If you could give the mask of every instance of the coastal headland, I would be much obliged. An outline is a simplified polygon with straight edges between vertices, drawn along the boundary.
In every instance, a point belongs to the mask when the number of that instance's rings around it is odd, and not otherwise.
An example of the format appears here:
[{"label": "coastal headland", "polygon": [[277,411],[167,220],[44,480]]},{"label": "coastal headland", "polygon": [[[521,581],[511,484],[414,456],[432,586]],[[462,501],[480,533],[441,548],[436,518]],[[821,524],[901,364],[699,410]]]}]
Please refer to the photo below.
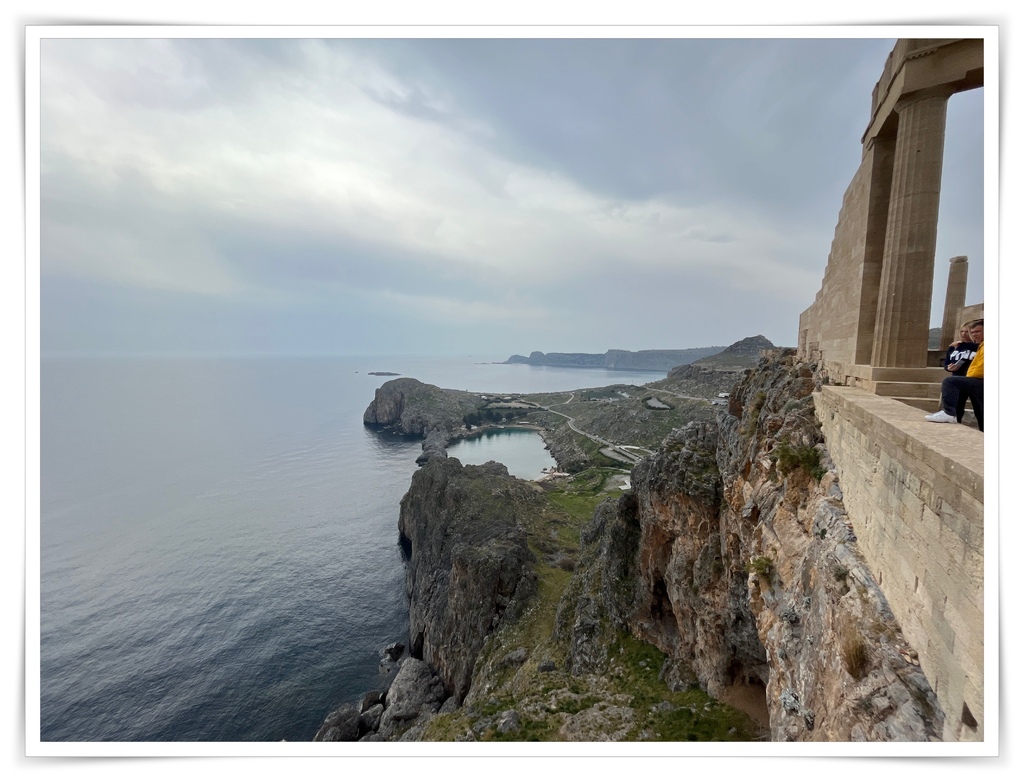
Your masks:
[{"label": "coastal headland", "polygon": [[510,364],[527,364],[541,366],[600,368],[615,370],[633,370],[666,371],[675,367],[691,363],[700,359],[720,353],[726,346],[712,346],[677,350],[652,350],[632,351],[611,349],[602,354],[574,353],[545,353],[536,350],[528,356],[513,355],[503,363]]},{"label": "coastal headland", "polygon": [[[667,740],[928,741],[941,735],[943,714],[877,584],[864,564],[842,504],[842,492],[814,414],[815,366],[797,361],[792,351],[760,347],[753,369],[737,355],[673,370],[666,379],[642,386],[611,386],[559,394],[497,395],[447,391],[407,378],[385,382],[366,411],[366,425],[424,438],[424,451],[398,515],[399,540],[407,561],[406,582],[410,605],[410,647],[390,688],[329,714],[316,740]],[[501,464],[466,466],[446,456],[445,445],[482,428],[526,423],[539,427],[565,476],[535,483],[512,478]],[[629,466],[630,488],[614,478]]]}]

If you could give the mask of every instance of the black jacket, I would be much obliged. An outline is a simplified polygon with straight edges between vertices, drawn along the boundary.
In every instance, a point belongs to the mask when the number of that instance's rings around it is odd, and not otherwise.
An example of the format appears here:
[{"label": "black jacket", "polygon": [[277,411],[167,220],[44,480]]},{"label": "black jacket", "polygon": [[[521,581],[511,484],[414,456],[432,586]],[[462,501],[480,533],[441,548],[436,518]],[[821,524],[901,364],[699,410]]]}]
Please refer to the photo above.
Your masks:
[{"label": "black jacket", "polygon": [[952,346],[948,349],[942,365],[945,370],[953,374],[961,376],[966,375],[967,370],[979,347],[979,343],[967,342],[960,342],[959,344]]}]

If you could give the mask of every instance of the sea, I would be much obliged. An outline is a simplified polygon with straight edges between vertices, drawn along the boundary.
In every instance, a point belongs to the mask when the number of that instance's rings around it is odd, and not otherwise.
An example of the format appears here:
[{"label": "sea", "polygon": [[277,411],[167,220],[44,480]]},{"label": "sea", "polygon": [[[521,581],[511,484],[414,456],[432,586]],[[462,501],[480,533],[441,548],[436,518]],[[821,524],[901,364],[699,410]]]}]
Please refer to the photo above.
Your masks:
[{"label": "sea", "polygon": [[[392,675],[380,666],[381,649],[392,642],[407,643],[408,615],[397,527],[399,504],[415,470],[421,442],[364,428],[361,417],[380,385],[392,378],[370,372],[393,372],[447,388],[485,393],[568,391],[617,383],[647,384],[665,374],[501,364],[502,357],[44,357],[41,362],[39,573],[40,740],[44,742],[212,742],[309,741],[328,712],[370,690],[385,688]],[[509,429],[456,444],[448,452],[467,464],[500,461],[516,476],[532,480],[553,463],[537,432]]]}]

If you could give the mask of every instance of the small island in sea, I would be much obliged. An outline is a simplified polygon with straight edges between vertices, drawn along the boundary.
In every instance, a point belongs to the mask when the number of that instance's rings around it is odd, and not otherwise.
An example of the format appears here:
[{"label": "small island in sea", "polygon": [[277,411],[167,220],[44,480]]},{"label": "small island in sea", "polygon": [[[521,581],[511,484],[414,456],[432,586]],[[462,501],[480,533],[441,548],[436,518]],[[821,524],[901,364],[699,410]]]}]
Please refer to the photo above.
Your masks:
[{"label": "small island in sea", "polygon": [[399,376],[400,373],[385,371],[372,371],[367,374],[375,376]]}]

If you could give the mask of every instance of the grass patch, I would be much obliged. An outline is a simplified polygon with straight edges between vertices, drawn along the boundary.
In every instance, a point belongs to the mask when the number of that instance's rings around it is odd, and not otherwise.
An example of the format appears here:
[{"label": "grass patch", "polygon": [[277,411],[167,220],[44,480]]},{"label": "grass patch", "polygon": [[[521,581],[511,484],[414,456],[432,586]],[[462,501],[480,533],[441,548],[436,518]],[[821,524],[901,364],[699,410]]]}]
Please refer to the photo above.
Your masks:
[{"label": "grass patch", "polygon": [[854,628],[848,624],[841,629],[840,642],[840,655],[845,669],[854,679],[859,680],[865,676],[870,667],[870,655],[864,637]]},{"label": "grass patch", "polygon": [[621,651],[615,658],[614,677],[619,688],[632,694],[629,706],[636,711],[638,718],[636,727],[631,730],[625,740],[688,741],[747,741],[757,739],[761,732],[758,726],[746,715],[732,707],[716,701],[697,687],[681,692],[671,692],[659,676],[666,657],[660,650],[627,634],[619,634],[618,647]]}]

